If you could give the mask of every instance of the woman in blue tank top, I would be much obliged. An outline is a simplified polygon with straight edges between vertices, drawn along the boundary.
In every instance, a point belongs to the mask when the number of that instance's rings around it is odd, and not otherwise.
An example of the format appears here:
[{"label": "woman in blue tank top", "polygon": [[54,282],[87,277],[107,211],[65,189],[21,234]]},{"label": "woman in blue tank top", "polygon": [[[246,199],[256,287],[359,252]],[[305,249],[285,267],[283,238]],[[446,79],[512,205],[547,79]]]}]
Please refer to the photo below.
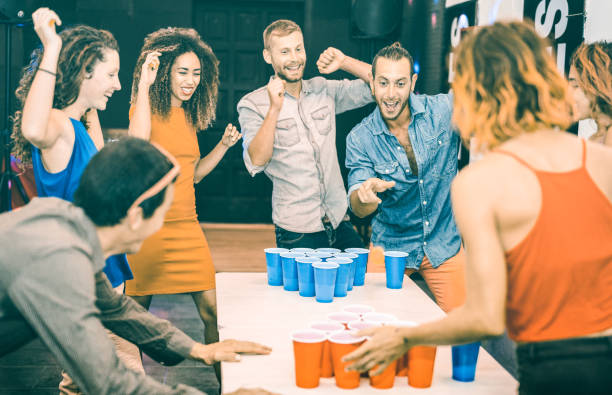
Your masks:
[{"label": "woman in blue tank top", "polygon": [[[71,201],[81,175],[90,159],[104,143],[96,110],[104,110],[108,100],[115,90],[121,89],[118,78],[119,64],[118,45],[111,33],[86,26],[78,26],[64,30],[58,35],[55,31],[55,25],[34,26],[43,46],[43,50],[37,49],[33,52],[30,63],[24,70],[17,93],[22,109],[16,113],[13,134],[15,154],[25,162],[32,161],[38,195],[42,197],[56,197]],[[124,254],[108,257],[104,271],[114,288],[134,277]],[[40,9],[48,18],[57,17],[53,11]],[[54,21],[59,24],[59,17]]]},{"label": "woman in blue tank top", "polygon": [[[57,35],[55,25],[61,25],[61,21],[55,12],[47,8],[40,8],[32,16],[35,30],[42,43],[42,49],[38,48],[32,54],[30,64],[25,68],[16,93],[21,109],[15,113],[12,138],[14,143],[13,153],[25,163],[32,162],[38,194],[43,197],[56,197],[71,201],[85,167],[91,159],[104,144],[97,111],[106,109],[107,102],[114,92],[121,87],[118,79],[119,65],[118,44],[110,32],[83,25],[67,28]],[[113,255],[107,259],[104,271],[112,285],[119,292],[123,292],[122,288],[125,281],[133,278],[126,255]],[[144,373],[138,350],[135,346],[115,335],[111,335],[119,356],[127,367]],[[79,390],[67,375],[63,374],[59,392],[74,393]]]}]

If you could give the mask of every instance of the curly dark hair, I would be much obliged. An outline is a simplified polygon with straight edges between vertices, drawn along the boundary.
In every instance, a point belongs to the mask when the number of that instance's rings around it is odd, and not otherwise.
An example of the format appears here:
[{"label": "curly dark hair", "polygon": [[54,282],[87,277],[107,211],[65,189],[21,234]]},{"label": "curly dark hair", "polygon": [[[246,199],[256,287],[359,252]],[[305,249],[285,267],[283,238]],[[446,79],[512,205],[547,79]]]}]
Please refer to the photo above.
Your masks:
[{"label": "curly dark hair", "polygon": [[[119,51],[118,43],[110,32],[84,25],[80,25],[64,29],[60,34],[62,45],[57,66],[53,103],[52,108],[62,109],[75,102],[78,96],[81,84],[87,74],[92,72],[97,62],[104,61],[104,51],[109,49]],[[31,54],[29,64],[25,67],[16,92],[19,107],[13,117],[13,129],[12,133],[13,145],[12,153],[25,164],[31,162],[31,152],[30,143],[21,132],[22,111],[33,80],[43,55],[43,47],[38,47]]]},{"label": "curly dark hair", "polygon": [[142,66],[149,52],[158,51],[163,55],[159,57],[159,67],[156,79],[149,91],[152,113],[157,114],[165,118],[170,114],[171,106],[171,68],[177,58],[185,53],[193,52],[199,59],[201,67],[201,75],[200,82],[191,98],[182,104],[188,120],[196,130],[204,130],[214,121],[218,91],[219,81],[218,60],[209,46],[203,41],[195,30],[190,28],[182,28],[171,27],[161,29],[149,34],[144,40],[144,44],[136,64],[133,79],[131,105],[135,103]]}]

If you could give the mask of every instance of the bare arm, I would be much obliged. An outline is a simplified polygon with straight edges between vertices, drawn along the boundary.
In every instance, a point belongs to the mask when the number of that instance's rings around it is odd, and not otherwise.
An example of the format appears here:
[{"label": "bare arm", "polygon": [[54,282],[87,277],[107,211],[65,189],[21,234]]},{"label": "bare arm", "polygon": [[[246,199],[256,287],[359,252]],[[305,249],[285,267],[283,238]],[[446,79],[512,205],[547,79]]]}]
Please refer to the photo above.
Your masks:
[{"label": "bare arm", "polygon": [[162,55],[158,52],[153,52],[148,54],[145,61],[142,66],[141,72],[141,76],[139,80],[137,94],[132,108],[132,112],[128,129],[128,135],[140,138],[146,140],[150,140],[151,128],[151,114],[149,94],[149,89],[155,80],[159,63],[158,57]]},{"label": "bare arm", "polygon": [[35,30],[43,45],[44,52],[24,104],[22,120],[21,132],[28,141],[40,149],[47,149],[54,145],[64,130],[64,124],[56,117],[52,116],[52,110],[56,78],[57,64],[62,45],[61,38],[55,31],[54,19],[58,25],[62,23],[56,13],[47,8],[39,8],[32,16]]},{"label": "bare arm", "polygon": [[200,158],[195,167],[194,176],[194,183],[198,183],[214,169],[221,160],[229,148],[233,146],[242,136],[232,124],[228,124],[220,142],[204,157]]},{"label": "bare arm", "polygon": [[[462,174],[454,180],[452,191],[453,208],[456,220],[464,239],[467,262],[466,269],[466,304],[451,312],[443,319],[412,328],[386,328],[361,331],[365,335],[374,335],[371,340],[346,358],[355,362],[351,369],[367,370],[380,363],[385,367],[410,347],[419,344],[453,344],[464,343],[502,334],[505,328],[506,271],[504,252],[497,231],[497,226],[493,206],[494,196],[477,177],[461,177],[469,174]],[[472,197],[479,196],[479,200]]]},{"label": "bare arm", "polygon": [[340,69],[349,73],[361,79],[367,83],[370,83],[371,65],[354,58],[348,56],[336,48],[328,47],[320,56],[317,62],[317,66],[321,74],[328,74]]},{"label": "bare arm", "polygon": [[267,89],[270,99],[270,106],[260,128],[248,147],[248,153],[254,166],[263,166],[270,161],[273,153],[274,137],[279,114],[284,100],[285,85],[284,81],[279,78],[274,78],[267,84]]}]

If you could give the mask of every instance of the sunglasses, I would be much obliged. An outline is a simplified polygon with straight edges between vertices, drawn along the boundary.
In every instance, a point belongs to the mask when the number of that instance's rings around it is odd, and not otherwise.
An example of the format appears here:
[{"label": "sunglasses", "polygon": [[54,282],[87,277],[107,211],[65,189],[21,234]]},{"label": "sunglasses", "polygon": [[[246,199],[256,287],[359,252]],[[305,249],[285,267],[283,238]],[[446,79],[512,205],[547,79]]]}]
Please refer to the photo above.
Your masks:
[{"label": "sunglasses", "polygon": [[168,173],[167,173],[152,186],[148,189],[135,200],[128,210],[132,210],[133,208],[138,207],[141,203],[150,198],[156,195],[165,188],[172,183],[175,178],[179,175],[180,171],[180,166],[176,159],[168,152],[159,145],[155,143],[150,143],[160,152],[171,162],[173,166]]}]

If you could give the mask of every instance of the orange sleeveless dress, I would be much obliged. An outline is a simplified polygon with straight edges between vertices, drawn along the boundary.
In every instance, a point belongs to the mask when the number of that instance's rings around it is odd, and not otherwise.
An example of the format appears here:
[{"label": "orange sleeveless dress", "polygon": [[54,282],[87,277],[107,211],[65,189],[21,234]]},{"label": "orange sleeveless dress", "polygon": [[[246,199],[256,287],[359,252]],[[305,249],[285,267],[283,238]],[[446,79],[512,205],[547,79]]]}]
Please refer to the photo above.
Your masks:
[{"label": "orange sleeveless dress", "polygon": [[165,120],[154,114],[151,118],[151,141],[158,144],[175,156],[181,167],[181,172],[175,184],[174,200],[166,216],[163,227],[157,233],[146,239],[140,251],[134,255],[128,255],[128,260],[135,278],[126,282],[126,294],[135,296],[184,293],[215,289],[215,272],[208,244],[197,218],[195,202],[194,174],[195,166],[200,155],[195,129],[190,126],[182,108],[172,107],[169,117]]}]

